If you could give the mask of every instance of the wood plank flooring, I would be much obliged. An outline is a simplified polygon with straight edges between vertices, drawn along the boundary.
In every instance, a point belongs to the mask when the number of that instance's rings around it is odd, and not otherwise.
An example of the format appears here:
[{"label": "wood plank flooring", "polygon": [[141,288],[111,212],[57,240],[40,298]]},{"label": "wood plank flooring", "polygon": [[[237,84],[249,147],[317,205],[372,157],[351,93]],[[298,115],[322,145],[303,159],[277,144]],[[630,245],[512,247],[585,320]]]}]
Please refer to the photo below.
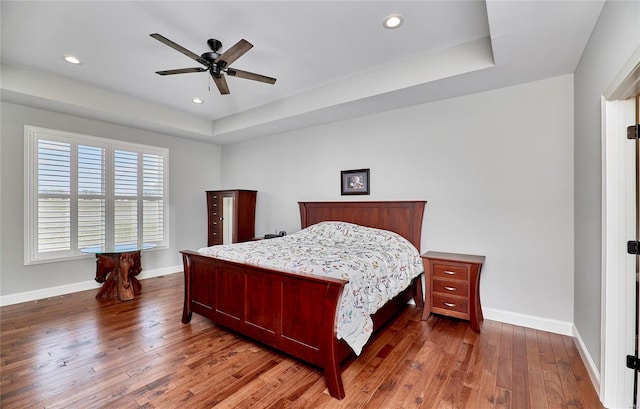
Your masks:
[{"label": "wood plank flooring", "polygon": [[1,308],[0,355],[1,359],[0,408],[390,408],[490,408],[539,409],[577,408],[590,409],[602,407],[572,339],[564,336],[485,320],[480,336],[470,330],[466,322],[435,316],[421,322],[419,309],[410,306],[373,339],[360,357],[348,359],[342,367],[346,398],[339,401],[328,396],[323,376],[319,370],[234,334],[195,314],[189,325],[180,323],[183,297],[182,274],[142,280],[142,294],[129,302],[95,299],[95,290]]}]

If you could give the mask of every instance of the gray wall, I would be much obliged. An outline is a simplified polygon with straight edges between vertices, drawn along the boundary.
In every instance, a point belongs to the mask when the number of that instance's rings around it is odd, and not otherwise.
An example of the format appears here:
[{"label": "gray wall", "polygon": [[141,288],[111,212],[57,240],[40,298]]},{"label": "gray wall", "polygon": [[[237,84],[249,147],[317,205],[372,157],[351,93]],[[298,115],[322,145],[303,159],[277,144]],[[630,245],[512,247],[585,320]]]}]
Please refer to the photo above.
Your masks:
[{"label": "gray wall", "polygon": [[640,1],[607,1],[581,59],[575,73],[575,154],[575,268],[574,285],[575,289],[574,322],[593,361],[599,368],[601,353],[601,325],[602,239],[602,163],[601,96],[620,70],[640,45]]},{"label": "gray wall", "polygon": [[44,110],[3,102],[1,106],[0,163],[0,227],[0,295],[5,295],[46,289],[59,286],[67,286],[92,280],[95,274],[95,259],[91,256],[81,260],[25,266],[23,260],[24,224],[23,220],[24,194],[24,124],[30,125],[168,148],[170,152],[169,169],[169,196],[170,249],[143,252],[143,267],[144,271],[181,271],[173,268],[182,264],[178,250],[199,248],[206,245],[206,207],[204,190],[220,188],[221,182],[221,148],[216,145],[202,143],[98,121],[91,120]]},{"label": "gray wall", "polygon": [[[223,183],[225,188],[258,189],[257,233],[261,235],[280,229],[294,231],[300,229],[297,202],[312,200],[372,200],[427,199],[421,249],[486,255],[481,281],[481,294],[485,317],[550,328],[559,321],[571,333],[573,313],[573,76],[566,76],[410,107],[346,121],[337,122],[236,144],[223,146]],[[371,196],[341,197],[340,192],[340,170],[371,168]]]}]

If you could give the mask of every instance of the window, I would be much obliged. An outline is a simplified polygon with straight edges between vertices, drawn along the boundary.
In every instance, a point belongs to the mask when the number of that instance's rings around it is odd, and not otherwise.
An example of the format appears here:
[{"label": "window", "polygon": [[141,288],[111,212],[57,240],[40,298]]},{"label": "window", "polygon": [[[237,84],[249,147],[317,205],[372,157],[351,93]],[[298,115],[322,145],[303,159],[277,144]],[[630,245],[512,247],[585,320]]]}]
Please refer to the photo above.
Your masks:
[{"label": "window", "polygon": [[168,247],[168,149],[159,148],[29,126],[25,126],[26,150],[25,194],[27,202],[25,209],[25,264],[79,257],[83,248],[104,245],[154,243],[161,247]]}]

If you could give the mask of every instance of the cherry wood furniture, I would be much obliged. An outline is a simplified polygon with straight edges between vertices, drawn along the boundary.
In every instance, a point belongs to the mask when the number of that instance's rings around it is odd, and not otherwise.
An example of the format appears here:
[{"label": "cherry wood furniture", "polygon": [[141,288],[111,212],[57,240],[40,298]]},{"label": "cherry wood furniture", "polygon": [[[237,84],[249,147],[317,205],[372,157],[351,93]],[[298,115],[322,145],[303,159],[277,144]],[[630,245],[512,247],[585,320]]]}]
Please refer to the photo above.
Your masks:
[{"label": "cherry wood furniture", "polygon": [[208,215],[208,246],[241,242],[251,240],[255,234],[255,218],[256,200],[257,192],[250,190],[220,190],[206,192]]},{"label": "cherry wood furniture", "polygon": [[80,249],[85,253],[95,253],[96,259],[96,273],[95,280],[100,283],[104,283],[99,292],[96,294],[96,298],[117,298],[121,301],[128,301],[134,299],[136,295],[141,293],[141,285],[136,276],[142,271],[140,254],[142,250],[151,249],[157,245],[150,243],[145,243],[141,246],[129,244],[110,246],[97,246]]},{"label": "cherry wood furniture", "polygon": [[425,320],[433,313],[454,317],[470,321],[470,325],[474,332],[480,333],[479,323],[483,320],[479,289],[479,284],[481,269],[486,257],[481,256],[430,251],[422,255],[425,272],[426,289],[422,319]]},{"label": "cherry wood furniture", "polygon": [[[238,263],[201,255],[191,251],[182,251],[184,267],[185,293],[182,323],[189,323],[193,312],[211,319],[217,323],[323,369],[330,396],[341,399],[345,396],[341,375],[340,363],[353,352],[348,345],[336,336],[336,316],[343,288],[347,281],[311,275],[297,274]],[[425,201],[397,201],[393,202],[300,202],[301,227],[305,228],[321,221],[344,221],[393,231],[405,237],[419,249]],[[412,297],[418,305],[422,305],[422,288],[420,275],[407,289],[390,301],[373,316],[375,329],[379,328],[405,306]]]}]

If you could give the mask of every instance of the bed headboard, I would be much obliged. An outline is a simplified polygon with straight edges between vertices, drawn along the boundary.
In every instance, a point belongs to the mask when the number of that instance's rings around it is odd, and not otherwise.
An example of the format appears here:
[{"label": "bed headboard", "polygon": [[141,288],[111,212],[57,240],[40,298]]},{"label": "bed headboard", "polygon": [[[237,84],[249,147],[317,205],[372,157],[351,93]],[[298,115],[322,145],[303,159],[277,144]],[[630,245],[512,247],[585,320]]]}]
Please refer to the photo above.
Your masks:
[{"label": "bed headboard", "polygon": [[370,227],[388,230],[395,232],[406,238],[420,251],[420,246],[423,215],[426,201],[372,201],[362,202],[346,201],[344,202],[299,202],[301,221],[301,227],[304,228],[322,221],[343,221]]}]

